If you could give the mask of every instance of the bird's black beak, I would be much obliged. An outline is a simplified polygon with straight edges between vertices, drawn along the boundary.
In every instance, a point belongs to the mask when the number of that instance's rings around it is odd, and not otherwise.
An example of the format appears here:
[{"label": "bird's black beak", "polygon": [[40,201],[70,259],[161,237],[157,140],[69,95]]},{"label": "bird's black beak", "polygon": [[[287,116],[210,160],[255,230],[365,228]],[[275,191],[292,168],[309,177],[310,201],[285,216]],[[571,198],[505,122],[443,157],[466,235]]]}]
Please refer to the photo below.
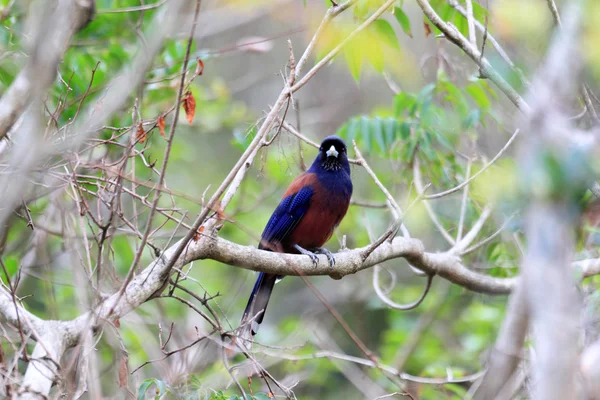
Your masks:
[{"label": "bird's black beak", "polygon": [[329,150],[326,151],[326,155],[329,157],[333,157],[337,158],[339,154],[334,145],[332,145]]}]

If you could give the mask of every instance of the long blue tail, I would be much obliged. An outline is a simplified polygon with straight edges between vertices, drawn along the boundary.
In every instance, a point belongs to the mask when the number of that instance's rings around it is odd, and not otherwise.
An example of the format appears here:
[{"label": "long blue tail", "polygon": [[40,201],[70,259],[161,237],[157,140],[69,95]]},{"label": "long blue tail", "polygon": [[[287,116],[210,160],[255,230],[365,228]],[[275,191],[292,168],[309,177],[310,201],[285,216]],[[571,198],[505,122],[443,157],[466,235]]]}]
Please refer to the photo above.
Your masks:
[{"label": "long blue tail", "polygon": [[[258,331],[259,325],[262,323],[273,288],[277,280],[277,275],[266,274],[261,272],[259,275],[252,291],[247,305],[242,318],[242,324],[248,324],[243,330],[250,330],[253,337]],[[247,322],[251,320],[253,322]]]}]

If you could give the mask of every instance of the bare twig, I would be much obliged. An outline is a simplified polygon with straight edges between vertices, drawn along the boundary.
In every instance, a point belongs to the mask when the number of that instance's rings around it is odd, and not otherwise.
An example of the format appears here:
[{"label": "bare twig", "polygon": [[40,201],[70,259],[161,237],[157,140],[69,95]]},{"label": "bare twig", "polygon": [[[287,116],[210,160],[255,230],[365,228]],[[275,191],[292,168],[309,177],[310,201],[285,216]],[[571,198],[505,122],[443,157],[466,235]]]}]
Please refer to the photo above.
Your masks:
[{"label": "bare twig", "polygon": [[[163,185],[170,153],[174,137],[180,111],[180,106],[182,101],[185,82],[186,73],[197,23],[201,1],[197,0],[194,12],[194,17],[187,43],[186,53],[182,69],[180,82],[178,90],[174,114],[170,129],[162,165],[157,186],[162,187]],[[120,291],[121,295],[125,290],[125,288],[130,281],[135,271],[142,254],[145,249],[145,245],[152,229],[152,223],[160,197],[161,192],[156,190],[146,225],[146,228],[135,256],[127,276],[124,281]]]},{"label": "bare twig", "polygon": [[425,195],[424,198],[428,200],[440,198],[456,192],[468,185],[472,181],[494,164],[504,153],[508,148],[517,136],[520,131],[521,130],[517,129],[501,150],[496,154],[496,156],[477,172],[460,184],[451,189],[438,193],[429,195]]}]

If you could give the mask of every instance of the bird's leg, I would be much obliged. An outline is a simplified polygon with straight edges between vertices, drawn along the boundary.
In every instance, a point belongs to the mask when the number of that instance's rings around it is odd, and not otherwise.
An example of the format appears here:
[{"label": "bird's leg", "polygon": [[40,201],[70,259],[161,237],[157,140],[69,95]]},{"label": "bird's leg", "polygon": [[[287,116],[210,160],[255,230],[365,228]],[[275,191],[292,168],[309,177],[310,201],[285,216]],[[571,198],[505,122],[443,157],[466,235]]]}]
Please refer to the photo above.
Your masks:
[{"label": "bird's leg", "polygon": [[296,244],[295,246],[294,244],[294,248],[300,252],[301,254],[306,255],[310,257],[312,261],[314,266],[316,267],[318,263],[318,258],[316,254],[303,248]]},{"label": "bird's leg", "polygon": [[315,251],[316,254],[323,254],[327,257],[330,267],[334,267],[336,262],[334,257],[333,255],[328,249],[324,248],[316,248]]}]

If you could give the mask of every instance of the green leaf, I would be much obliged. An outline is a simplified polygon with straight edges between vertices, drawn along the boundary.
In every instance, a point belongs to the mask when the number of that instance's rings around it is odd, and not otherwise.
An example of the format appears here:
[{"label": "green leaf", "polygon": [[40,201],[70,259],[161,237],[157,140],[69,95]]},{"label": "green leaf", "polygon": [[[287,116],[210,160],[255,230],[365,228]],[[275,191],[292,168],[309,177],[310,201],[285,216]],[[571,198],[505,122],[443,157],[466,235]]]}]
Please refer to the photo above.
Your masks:
[{"label": "green leaf", "polygon": [[403,92],[401,92],[395,96],[394,101],[394,114],[397,118],[401,116],[405,110],[408,110],[413,107],[416,99],[413,95]]},{"label": "green leaf", "polygon": [[384,136],[383,131],[383,123],[381,119],[379,118],[375,118],[372,122],[371,126],[371,130],[373,134],[373,137],[379,148],[381,152],[385,152],[386,148]]},{"label": "green leaf", "polygon": [[395,140],[396,131],[397,127],[397,121],[392,118],[388,118],[384,120],[383,128],[385,136],[386,141],[388,144],[392,144]]},{"label": "green leaf", "polygon": [[426,100],[431,98],[432,94],[436,88],[436,85],[433,83],[427,85],[421,90],[417,96],[416,101],[420,105],[424,104]]},{"label": "green leaf", "polygon": [[477,109],[472,109],[469,113],[465,120],[464,125],[465,125],[465,129],[471,129],[477,126],[481,121],[481,110]]},{"label": "green leaf", "polygon": [[225,395],[222,391],[218,391],[212,393],[208,400],[237,400],[237,396],[232,396],[228,398]]},{"label": "green leaf", "polygon": [[358,119],[354,118],[354,119],[350,120],[348,124],[347,135],[347,140],[349,143],[349,145],[351,145],[358,135],[359,123]]},{"label": "green leaf", "polygon": [[154,378],[149,378],[142,382],[138,390],[137,400],[144,400],[147,392],[152,385],[156,385],[156,393],[153,399],[157,400],[161,397],[166,394],[168,388],[165,382],[161,380]]},{"label": "green leaf", "polygon": [[477,2],[473,2],[473,12],[474,18],[484,24],[485,24],[485,19],[488,14],[488,13],[487,9]]},{"label": "green leaf", "polygon": [[400,50],[400,45],[398,39],[394,30],[388,21],[383,19],[379,19],[373,22],[372,26],[378,38],[384,43],[390,47],[395,49]]},{"label": "green leaf", "polygon": [[272,400],[267,394],[260,392],[261,393],[256,393],[256,395],[254,395],[254,399],[257,400]]},{"label": "green leaf", "polygon": [[369,118],[363,115],[360,119],[360,131],[363,141],[363,142],[367,149],[367,151],[371,151],[370,131],[370,127],[371,123]]},{"label": "green leaf", "polygon": [[137,400],[144,400],[145,398],[145,394],[150,387],[155,382],[155,378],[150,378],[143,381],[138,390]]},{"label": "green leaf", "polygon": [[157,393],[155,397],[155,400],[157,400],[166,393],[166,389],[167,389],[165,382],[161,380],[156,379],[155,382],[154,382],[157,388]]},{"label": "green leaf", "polygon": [[468,20],[459,13],[457,11],[455,14],[454,12],[453,20],[454,24],[459,31],[462,35],[468,38],[469,37],[468,26]]},{"label": "green leaf", "polygon": [[486,110],[491,107],[491,103],[483,88],[477,84],[470,84],[466,89],[466,91],[473,99],[481,109]]},{"label": "green leaf", "polygon": [[454,151],[454,147],[452,145],[446,137],[441,131],[434,129],[430,132],[432,132],[438,143],[439,143],[444,147],[449,150]]},{"label": "green leaf", "polygon": [[[16,273],[19,267],[19,259],[16,257],[11,255],[11,256],[6,257],[5,261],[5,266],[7,271],[9,275],[9,277],[13,277]],[[8,282],[4,269],[0,269],[0,277],[4,282]]]},{"label": "green leaf", "polygon": [[413,123],[406,121],[401,123],[400,128],[400,133],[401,137],[403,140],[407,140],[410,138],[411,134],[411,128],[413,124]]},{"label": "green leaf", "polygon": [[369,46],[368,50],[365,51],[367,58],[373,67],[377,72],[382,73],[384,68],[384,55],[382,47],[378,41],[373,41]]},{"label": "green leaf", "polygon": [[411,38],[413,38],[413,36],[411,30],[410,21],[408,17],[403,11],[401,8],[395,6],[394,11],[394,15],[396,19],[400,25],[405,34]]},{"label": "green leaf", "polygon": [[360,47],[355,40],[348,42],[344,49],[344,56],[350,71],[357,85],[360,81],[360,77],[362,68],[363,60],[363,55]]}]

